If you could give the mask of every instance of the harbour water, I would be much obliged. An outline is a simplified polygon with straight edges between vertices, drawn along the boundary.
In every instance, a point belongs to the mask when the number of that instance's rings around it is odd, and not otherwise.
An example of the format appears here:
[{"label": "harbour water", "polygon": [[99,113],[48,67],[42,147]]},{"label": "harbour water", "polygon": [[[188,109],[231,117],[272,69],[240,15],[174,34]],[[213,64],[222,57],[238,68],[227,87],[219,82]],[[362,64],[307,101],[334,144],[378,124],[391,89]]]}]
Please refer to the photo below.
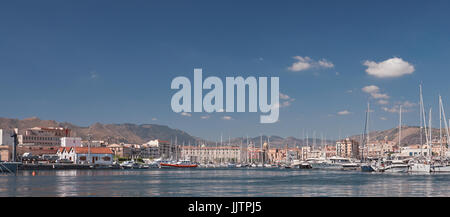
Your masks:
[{"label": "harbour water", "polygon": [[395,174],[363,173],[356,171],[297,170],[293,169],[262,168],[198,169],[159,169],[137,170],[44,170],[36,171],[34,177],[32,171],[20,171],[15,175],[0,174],[0,197],[17,196],[142,196],[148,197],[185,196],[193,196],[206,197],[210,196],[241,197],[257,197],[261,196],[274,197],[282,197],[341,196],[375,196],[411,197],[428,196],[450,196],[450,174]]}]

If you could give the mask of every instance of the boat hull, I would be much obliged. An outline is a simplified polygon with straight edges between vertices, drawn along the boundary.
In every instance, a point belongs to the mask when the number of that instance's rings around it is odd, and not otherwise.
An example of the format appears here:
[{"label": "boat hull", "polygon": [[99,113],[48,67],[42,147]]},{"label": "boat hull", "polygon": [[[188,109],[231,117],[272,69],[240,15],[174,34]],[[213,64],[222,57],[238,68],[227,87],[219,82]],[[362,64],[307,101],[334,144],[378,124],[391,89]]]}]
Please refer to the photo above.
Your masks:
[{"label": "boat hull", "polygon": [[361,171],[364,172],[373,172],[376,170],[370,165],[362,165],[361,167]]},{"label": "boat hull", "polygon": [[409,168],[409,172],[418,173],[430,173],[431,171],[431,165],[427,164],[423,164],[419,163],[420,164],[414,164]]},{"label": "boat hull", "polygon": [[383,171],[387,173],[407,173],[409,169],[408,167],[387,167],[389,168],[385,168]]},{"label": "boat hull", "polygon": [[450,172],[450,166],[433,166],[431,169],[432,172]]},{"label": "boat hull", "polygon": [[195,168],[199,166],[195,164],[186,165],[174,164],[172,164],[164,163],[160,163],[161,168]]},{"label": "boat hull", "polygon": [[338,164],[324,163],[312,163],[310,164],[313,170],[314,169],[321,169],[338,170],[343,169],[343,168],[342,164]]}]

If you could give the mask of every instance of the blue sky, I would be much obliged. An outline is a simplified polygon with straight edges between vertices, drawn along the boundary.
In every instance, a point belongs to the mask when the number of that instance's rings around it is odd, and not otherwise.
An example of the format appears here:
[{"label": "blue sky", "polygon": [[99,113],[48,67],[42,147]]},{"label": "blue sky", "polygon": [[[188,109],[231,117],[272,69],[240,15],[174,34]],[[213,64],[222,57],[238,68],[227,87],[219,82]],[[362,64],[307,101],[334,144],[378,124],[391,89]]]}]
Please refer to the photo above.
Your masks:
[{"label": "blue sky", "polygon": [[[0,117],[18,118],[37,117],[71,122],[84,126],[97,122],[106,123],[151,123],[167,125],[184,130],[193,135],[216,140],[222,132],[225,137],[264,134],[301,137],[303,131],[322,133],[329,138],[362,133],[364,122],[364,115],[367,99],[371,101],[373,110],[370,129],[385,129],[396,127],[398,123],[397,105],[404,104],[404,124],[418,125],[418,84],[423,80],[425,105],[434,109],[434,123],[438,123],[437,94],[442,94],[446,109],[450,103],[449,69],[450,60],[450,3],[446,1],[419,2],[413,1],[151,1],[43,1],[9,1],[0,3],[0,91],[3,97],[0,106]],[[259,113],[228,114],[220,113],[207,114],[203,113],[186,116],[171,112],[170,99],[176,91],[170,89],[171,80],[177,76],[187,76],[193,80],[193,70],[196,66],[203,68],[203,76],[218,76],[225,80],[225,76],[278,76],[280,80],[280,92],[290,97],[281,109],[279,122],[272,124],[259,124]],[[224,120],[222,116],[230,116],[232,120]]]}]

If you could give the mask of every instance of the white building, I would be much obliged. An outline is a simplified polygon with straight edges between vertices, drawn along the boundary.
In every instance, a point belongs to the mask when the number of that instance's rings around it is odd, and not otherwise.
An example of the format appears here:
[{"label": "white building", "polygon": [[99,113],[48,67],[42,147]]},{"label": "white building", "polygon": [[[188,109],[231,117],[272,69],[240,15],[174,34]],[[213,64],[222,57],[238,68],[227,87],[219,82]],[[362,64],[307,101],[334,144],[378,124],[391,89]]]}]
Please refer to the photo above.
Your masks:
[{"label": "white building", "polygon": [[183,159],[188,159],[192,161],[201,163],[218,162],[241,162],[241,152],[240,147],[229,146],[209,147],[201,146],[203,147],[189,146],[184,146],[181,151]]},{"label": "white building", "polygon": [[[181,154],[181,151],[179,146],[175,145],[172,144],[167,141],[156,139],[157,140],[152,140],[142,145],[145,147],[152,148],[148,151],[151,153],[152,158],[158,158],[160,157],[166,159],[175,159],[180,158]],[[157,148],[158,150],[154,149]]]},{"label": "white building", "polygon": [[426,157],[431,155],[431,149],[429,149],[427,145],[424,145],[421,149],[420,145],[409,145],[411,146],[403,147],[402,146],[401,151],[399,154],[400,157],[409,157],[424,156]]},{"label": "white building", "polygon": [[81,138],[77,137],[62,137],[61,140],[61,147],[81,147]]},{"label": "white building", "polygon": [[58,155],[60,159],[67,159],[71,161],[75,164],[88,164],[107,165],[111,165],[113,162],[113,153],[110,148],[102,147],[72,147],[68,148],[61,148],[57,151],[57,155]]},{"label": "white building", "polygon": [[11,136],[12,132],[9,132],[2,129],[0,129],[0,145],[12,146],[14,141],[12,137]]}]

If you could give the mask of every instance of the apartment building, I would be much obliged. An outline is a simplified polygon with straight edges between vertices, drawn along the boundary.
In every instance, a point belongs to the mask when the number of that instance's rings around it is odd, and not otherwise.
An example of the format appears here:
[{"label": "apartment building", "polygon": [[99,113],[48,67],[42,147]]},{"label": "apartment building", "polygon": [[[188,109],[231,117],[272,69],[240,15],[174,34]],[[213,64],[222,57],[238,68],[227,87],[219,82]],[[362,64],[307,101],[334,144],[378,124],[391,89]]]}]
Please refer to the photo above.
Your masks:
[{"label": "apartment building", "polygon": [[70,137],[70,129],[57,127],[33,127],[35,128],[30,128],[25,130],[24,134],[18,136],[19,144],[27,144],[39,146],[60,146],[61,144],[61,138],[66,137]]}]

